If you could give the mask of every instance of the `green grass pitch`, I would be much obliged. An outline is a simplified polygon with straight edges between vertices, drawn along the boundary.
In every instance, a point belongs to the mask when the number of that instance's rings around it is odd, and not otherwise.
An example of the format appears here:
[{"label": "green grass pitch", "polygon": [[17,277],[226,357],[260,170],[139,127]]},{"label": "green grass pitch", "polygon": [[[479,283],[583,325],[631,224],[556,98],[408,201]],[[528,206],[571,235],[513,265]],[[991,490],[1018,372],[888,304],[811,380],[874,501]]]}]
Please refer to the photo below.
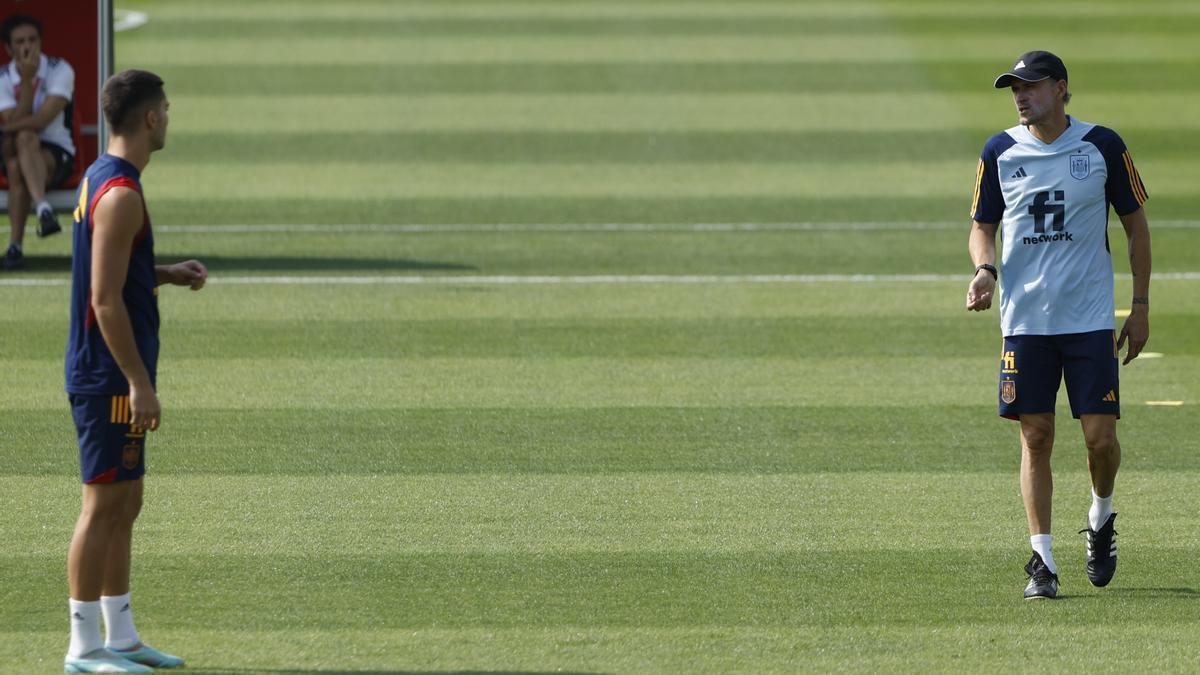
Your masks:
[{"label": "green grass pitch", "polygon": [[[150,438],[146,506],[135,535],[134,598],[141,635],[207,673],[1190,671],[1200,656],[1197,404],[1200,400],[1199,84],[1200,14],[1191,2],[1059,2],[1018,18],[1009,2],[564,0],[126,1],[151,22],[117,37],[117,65],[160,71],[173,104],[169,139],[144,176],[160,258],[207,260],[214,280],[203,293],[163,290],[162,428]],[[1041,47],[1060,53],[1071,72],[1072,114],[1119,130],[1148,184],[1155,256],[1150,352],[1122,372],[1121,569],[1107,590],[1087,585],[1081,535],[1089,494],[1078,426],[1060,409],[1055,530],[1063,598],[1039,605],[1021,601],[1028,542],[1017,484],[1017,427],[994,415],[998,317],[965,313],[967,214],[978,153],[988,135],[1016,123],[1009,96],[989,83],[1018,53]],[[28,271],[0,276],[0,673],[57,671],[67,643],[65,553],[79,500],[74,434],[61,382],[68,299],[69,237],[27,241]],[[1129,298],[1125,239],[1115,218],[1110,231],[1120,306]]]}]

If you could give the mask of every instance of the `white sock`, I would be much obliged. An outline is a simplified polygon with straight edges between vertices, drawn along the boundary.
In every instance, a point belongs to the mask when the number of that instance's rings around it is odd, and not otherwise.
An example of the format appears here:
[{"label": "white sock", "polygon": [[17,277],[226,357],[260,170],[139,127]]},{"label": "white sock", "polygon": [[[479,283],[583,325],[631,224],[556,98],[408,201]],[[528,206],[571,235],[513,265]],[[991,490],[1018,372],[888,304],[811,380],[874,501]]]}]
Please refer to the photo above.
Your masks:
[{"label": "white sock", "polygon": [[42,199],[36,206],[36,211],[39,216],[43,211],[48,211],[53,212],[53,208],[48,201]]},{"label": "white sock", "polygon": [[1108,518],[1113,513],[1112,504],[1112,493],[1107,497],[1099,497],[1093,489],[1092,493],[1093,501],[1088,514],[1089,527],[1094,531],[1098,531],[1104,525]]},{"label": "white sock", "polygon": [[128,650],[139,644],[140,639],[133,623],[131,607],[130,593],[119,596],[101,596],[100,603],[102,609],[106,631],[105,647],[115,649]]},{"label": "white sock", "polygon": [[101,610],[99,601],[83,602],[69,599],[71,635],[67,656],[75,658],[80,657],[103,647],[100,632],[100,620]]},{"label": "white sock", "polygon": [[1039,534],[1030,536],[1030,542],[1034,552],[1038,553],[1052,574],[1057,574],[1056,565],[1054,561],[1051,549],[1052,545],[1052,535],[1048,534]]}]

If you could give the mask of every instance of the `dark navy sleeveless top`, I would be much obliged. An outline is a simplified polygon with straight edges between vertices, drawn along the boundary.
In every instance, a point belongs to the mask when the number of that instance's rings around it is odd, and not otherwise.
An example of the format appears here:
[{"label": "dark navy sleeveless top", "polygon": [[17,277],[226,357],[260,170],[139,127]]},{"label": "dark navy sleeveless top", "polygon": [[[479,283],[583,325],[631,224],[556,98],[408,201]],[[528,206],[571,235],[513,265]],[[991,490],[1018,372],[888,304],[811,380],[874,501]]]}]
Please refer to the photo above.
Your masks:
[{"label": "dark navy sleeveless top", "polygon": [[[102,337],[91,303],[92,243],[94,225],[92,215],[99,198],[114,187],[129,187],[142,194],[139,170],[128,161],[105,153],[89,167],[78,189],[73,231],[71,320],[65,364],[67,393],[87,395],[120,395],[129,393],[129,385]],[[159,350],[158,330],[160,322],[157,301],[157,287],[151,223],[143,198],[143,223],[132,244],[128,271],[123,288],[123,297],[129,316],[137,349],[154,384]]]}]

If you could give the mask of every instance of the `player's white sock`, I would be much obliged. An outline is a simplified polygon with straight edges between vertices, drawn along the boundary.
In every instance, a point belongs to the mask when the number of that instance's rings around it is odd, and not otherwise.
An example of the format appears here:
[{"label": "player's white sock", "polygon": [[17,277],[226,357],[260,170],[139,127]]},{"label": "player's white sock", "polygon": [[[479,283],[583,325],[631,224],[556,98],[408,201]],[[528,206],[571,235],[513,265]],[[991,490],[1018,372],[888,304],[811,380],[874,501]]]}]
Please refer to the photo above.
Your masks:
[{"label": "player's white sock", "polygon": [[53,213],[53,208],[49,202],[43,199],[36,206],[36,213],[40,216],[44,211],[48,211]]},{"label": "player's white sock", "polygon": [[1104,525],[1108,518],[1113,513],[1112,504],[1112,493],[1107,497],[1099,497],[1093,489],[1092,493],[1093,501],[1088,514],[1089,527],[1094,531],[1098,531]]},{"label": "player's white sock", "polygon": [[1034,552],[1039,554],[1051,573],[1057,574],[1056,567],[1051,550],[1052,546],[1052,535],[1048,534],[1038,534],[1030,536],[1030,542]]},{"label": "player's white sock", "polygon": [[131,607],[130,593],[119,596],[102,596],[100,600],[106,631],[105,647],[125,650],[133,648],[141,642],[133,623]]},{"label": "player's white sock", "polygon": [[85,602],[69,599],[71,635],[67,656],[75,658],[80,657],[103,647],[100,631],[100,620],[101,610],[99,601]]}]

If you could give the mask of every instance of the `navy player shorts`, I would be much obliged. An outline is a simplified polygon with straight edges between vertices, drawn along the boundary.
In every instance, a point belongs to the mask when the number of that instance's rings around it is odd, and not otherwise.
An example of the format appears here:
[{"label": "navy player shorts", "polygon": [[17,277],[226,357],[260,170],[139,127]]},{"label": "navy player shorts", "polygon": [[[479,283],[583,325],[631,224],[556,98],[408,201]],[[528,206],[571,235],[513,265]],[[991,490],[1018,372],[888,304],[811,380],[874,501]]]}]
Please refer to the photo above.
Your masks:
[{"label": "navy player shorts", "polygon": [[70,394],[69,398],[78,436],[82,482],[86,484],[103,484],[124,481],[136,480],[144,475],[145,430],[130,424],[131,414],[128,396],[93,396]]},{"label": "navy player shorts", "polygon": [[1016,420],[1021,414],[1054,413],[1059,383],[1065,379],[1072,415],[1076,419],[1085,414],[1108,414],[1120,417],[1118,375],[1118,359],[1114,331],[1102,330],[1093,332],[1057,335],[1019,335],[1004,338],[1000,367],[999,414],[1003,417]]}]

